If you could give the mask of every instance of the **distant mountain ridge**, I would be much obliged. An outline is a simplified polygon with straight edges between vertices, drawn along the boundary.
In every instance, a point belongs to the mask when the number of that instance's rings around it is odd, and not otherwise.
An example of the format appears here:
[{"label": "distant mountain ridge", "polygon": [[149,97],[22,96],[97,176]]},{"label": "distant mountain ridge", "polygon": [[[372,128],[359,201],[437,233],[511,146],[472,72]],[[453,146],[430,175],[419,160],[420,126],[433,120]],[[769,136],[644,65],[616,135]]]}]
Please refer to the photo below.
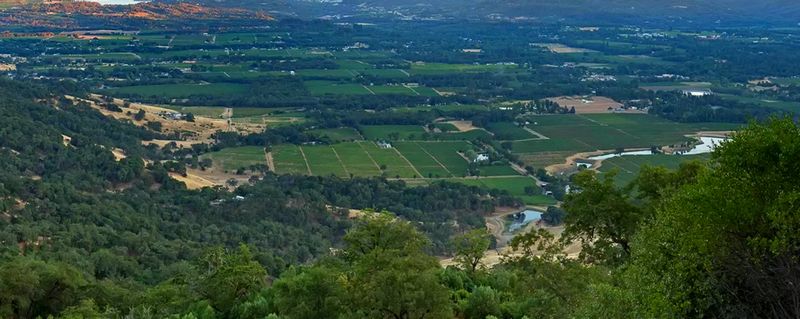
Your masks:
[{"label": "distant mountain ridge", "polygon": [[221,20],[230,21],[247,20],[251,21],[272,20],[272,16],[262,11],[230,7],[208,6],[196,3],[182,2],[143,2],[127,5],[102,5],[98,2],[67,0],[0,0],[0,26],[27,26],[51,28],[74,28],[85,27],[89,23],[98,26],[124,26],[126,21],[178,21],[182,19],[195,20]]},{"label": "distant mountain ridge", "polygon": [[502,0],[302,0],[197,0],[205,5],[234,7],[255,8],[286,13],[308,17],[316,17],[325,15],[358,16],[369,14],[383,13],[387,16],[438,16],[457,19],[479,19],[503,17],[508,18],[524,17],[543,19],[574,19],[588,23],[658,21],[677,21],[701,23],[736,23],[797,24],[800,20],[800,1],[792,0]]},{"label": "distant mountain ridge", "polygon": [[398,7],[429,6],[438,7],[457,16],[486,16],[494,14],[515,17],[523,16],[536,17],[554,16],[566,18],[588,18],[598,21],[609,19],[613,20],[621,18],[660,19],[669,18],[692,19],[763,22],[800,22],[800,1],[788,0],[624,0],[508,0],[501,1],[491,0],[464,0],[460,1],[448,0],[437,1],[425,0],[343,0],[346,5],[364,5],[381,6],[389,8]]}]

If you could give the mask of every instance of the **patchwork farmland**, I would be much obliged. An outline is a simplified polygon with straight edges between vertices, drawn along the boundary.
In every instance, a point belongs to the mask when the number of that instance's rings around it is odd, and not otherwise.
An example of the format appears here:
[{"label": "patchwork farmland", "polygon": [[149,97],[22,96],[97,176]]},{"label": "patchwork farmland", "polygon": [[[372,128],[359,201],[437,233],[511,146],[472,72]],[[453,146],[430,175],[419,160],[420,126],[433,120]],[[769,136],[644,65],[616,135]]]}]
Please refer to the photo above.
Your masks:
[{"label": "patchwork farmland", "polygon": [[563,163],[564,155],[601,150],[613,150],[629,148],[646,148],[687,143],[690,135],[700,131],[724,131],[737,129],[740,125],[723,123],[677,123],[646,114],[586,114],[584,115],[551,115],[530,117],[527,128],[546,137],[546,139],[517,140],[512,142],[512,151],[528,163],[534,163],[538,166]]},{"label": "patchwork farmland", "polygon": [[[349,142],[330,145],[299,146],[291,145],[278,145],[272,151],[276,173],[295,173],[316,175],[359,176],[385,176],[391,178],[450,178],[467,176],[469,165],[468,161],[460,154],[474,148],[466,141],[416,142],[396,142],[393,147],[383,148],[372,142]],[[495,166],[482,166],[481,170],[485,176],[514,176],[519,174],[507,165],[497,165]]]}]

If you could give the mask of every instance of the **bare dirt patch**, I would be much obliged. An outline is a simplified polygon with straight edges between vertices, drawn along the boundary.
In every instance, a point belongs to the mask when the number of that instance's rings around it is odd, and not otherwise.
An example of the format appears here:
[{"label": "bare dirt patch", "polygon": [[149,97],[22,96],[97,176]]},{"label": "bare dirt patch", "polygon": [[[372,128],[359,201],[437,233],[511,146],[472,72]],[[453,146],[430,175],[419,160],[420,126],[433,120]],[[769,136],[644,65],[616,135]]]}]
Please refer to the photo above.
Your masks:
[{"label": "bare dirt patch", "polygon": [[474,126],[472,122],[473,121],[448,121],[444,123],[448,123],[454,126],[461,132],[466,132],[474,130],[481,129],[479,128]]},{"label": "bare dirt patch", "polygon": [[265,159],[268,167],[270,171],[275,172],[275,165],[273,156],[272,152],[266,152],[265,155]]},{"label": "bare dirt patch", "polygon": [[587,114],[610,113],[644,113],[643,111],[637,110],[621,110],[623,104],[606,97],[598,96],[587,97],[579,96],[560,96],[546,99],[559,104],[561,107],[572,108],[574,107],[577,114]]},{"label": "bare dirt patch", "polygon": [[119,148],[114,148],[112,149],[112,153],[114,156],[116,161],[119,161],[128,157],[126,155],[124,151],[125,150],[123,150]]},{"label": "bare dirt patch", "polygon": [[174,179],[185,183],[188,189],[199,189],[204,187],[223,186],[232,189],[235,187],[228,185],[228,181],[232,179],[237,181],[237,185],[245,184],[249,183],[249,179],[251,175],[237,175],[225,172],[220,168],[213,168],[205,170],[194,169],[188,168],[186,176],[174,173],[170,173],[170,176]]},{"label": "bare dirt patch", "polygon": [[732,136],[735,132],[736,131],[700,131],[693,135],[689,135],[687,136],[696,137],[711,137],[724,138],[728,138]]},{"label": "bare dirt patch", "polygon": [[65,146],[69,146],[71,142],[72,138],[69,136],[62,134],[62,144]]},{"label": "bare dirt patch", "polygon": [[453,96],[458,94],[456,92],[446,91],[445,91],[434,88],[432,88],[434,92],[438,94],[440,96]]},{"label": "bare dirt patch", "polygon": [[577,169],[576,166],[576,162],[581,159],[585,159],[592,156],[596,156],[606,154],[610,152],[609,150],[601,150],[597,151],[578,153],[572,155],[566,158],[565,162],[557,164],[546,166],[545,170],[552,175],[556,175],[561,173],[570,172]]},{"label": "bare dirt patch", "polygon": [[216,184],[200,176],[194,174],[190,172],[187,172],[187,176],[183,176],[179,174],[175,173],[169,173],[170,177],[176,180],[184,183],[188,189],[200,189],[204,187],[210,187],[218,184]]}]

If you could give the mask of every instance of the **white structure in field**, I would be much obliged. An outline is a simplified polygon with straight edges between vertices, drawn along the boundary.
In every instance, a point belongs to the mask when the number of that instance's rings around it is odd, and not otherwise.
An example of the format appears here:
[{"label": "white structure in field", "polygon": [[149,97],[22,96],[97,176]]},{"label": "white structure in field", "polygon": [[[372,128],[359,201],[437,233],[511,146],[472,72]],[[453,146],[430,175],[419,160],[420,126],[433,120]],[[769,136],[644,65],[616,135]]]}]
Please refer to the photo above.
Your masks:
[{"label": "white structure in field", "polygon": [[392,144],[388,143],[390,142],[382,141],[380,141],[376,144],[382,149],[388,149],[392,148]]},{"label": "white structure in field", "polygon": [[712,94],[714,93],[709,90],[700,90],[693,89],[689,90],[682,90],[683,94],[694,97],[700,97],[714,95]]},{"label": "white structure in field", "polygon": [[476,163],[484,162],[488,162],[490,159],[488,155],[484,154],[478,154],[474,160],[472,161]]}]

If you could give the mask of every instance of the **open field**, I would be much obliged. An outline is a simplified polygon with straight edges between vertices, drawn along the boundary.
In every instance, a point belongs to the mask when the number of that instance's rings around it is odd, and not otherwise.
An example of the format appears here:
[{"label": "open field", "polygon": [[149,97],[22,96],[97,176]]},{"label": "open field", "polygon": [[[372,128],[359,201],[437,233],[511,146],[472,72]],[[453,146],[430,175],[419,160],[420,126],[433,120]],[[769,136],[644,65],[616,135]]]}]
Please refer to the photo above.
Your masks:
[{"label": "open field", "polygon": [[443,122],[439,122],[441,123],[435,123],[433,124],[434,128],[435,128],[442,132],[456,132],[461,131],[456,126],[451,123]]},{"label": "open field", "polygon": [[[538,194],[542,191],[536,184],[534,180],[529,177],[519,176],[521,177],[491,178],[479,179],[482,185],[491,189],[495,189],[506,190],[512,195],[519,197],[524,201],[526,205],[552,205],[556,203],[555,199],[550,197]],[[527,195],[525,192],[525,187],[533,187],[537,194],[531,195]]]},{"label": "open field", "polygon": [[504,165],[495,165],[479,166],[479,176],[510,176],[519,175],[519,173],[510,166],[506,164]]},{"label": "open field", "polygon": [[310,172],[303,155],[299,147],[294,145],[280,145],[273,147],[272,156],[275,163],[275,169],[276,173],[285,174],[309,174]]},{"label": "open field", "polygon": [[604,160],[598,170],[606,174],[614,169],[617,173],[615,181],[618,185],[624,185],[629,183],[635,179],[638,174],[641,167],[645,165],[665,167],[671,169],[675,169],[679,167],[681,163],[694,160],[706,161],[709,157],[709,154],[697,155],[688,155],[684,156],[657,154],[658,155],[635,156],[622,156]]},{"label": "open field", "polygon": [[403,143],[396,143],[395,148],[423,175],[419,177],[429,178],[444,177],[452,177],[451,173],[443,163],[441,163],[417,143],[411,142],[405,142]]},{"label": "open field", "polygon": [[431,137],[432,140],[451,141],[455,141],[460,140],[469,141],[478,139],[484,137],[491,137],[491,133],[485,130],[481,129],[477,129],[464,132],[451,132],[435,134]]},{"label": "open field", "polygon": [[459,153],[474,148],[466,142],[399,142],[394,145],[412,164],[423,176],[429,178],[454,176],[455,177],[461,177],[467,175],[468,163]]},{"label": "open field", "polygon": [[[458,178],[436,179],[407,181],[408,185],[417,186],[426,185],[439,180],[445,180],[449,182],[458,183],[474,186],[483,187],[489,189],[495,189],[508,192],[510,195],[521,198],[526,205],[535,206],[546,206],[556,204],[556,200],[548,196],[540,195],[541,190],[536,184],[535,180],[529,177],[521,176],[511,176],[507,177],[498,177],[476,178],[471,177],[465,178]],[[533,189],[533,195],[528,195],[524,190],[529,187]]]},{"label": "open field", "polygon": [[446,168],[452,175],[457,177],[466,175],[469,165],[466,159],[459,154],[467,151],[473,149],[473,146],[466,142],[418,142],[417,144]]},{"label": "open field", "polygon": [[764,99],[753,97],[749,97],[733,95],[723,94],[718,94],[721,98],[735,100],[744,103],[750,103],[762,106],[767,108],[785,111],[789,112],[800,113],[800,102],[785,101],[777,100]]},{"label": "open field", "polygon": [[396,149],[392,148],[385,149],[378,147],[375,143],[369,142],[361,142],[363,143],[358,143],[365,152],[366,152],[367,156],[380,166],[384,166],[386,167],[384,171],[388,177],[399,178],[410,178],[415,176],[419,177],[421,175],[416,170]]},{"label": "open field", "polygon": [[[314,81],[305,81],[304,83],[309,92],[315,95],[325,95],[329,94],[334,95],[411,95],[434,96],[439,96],[436,92],[429,88],[423,87],[414,87],[396,84],[388,85],[363,85],[349,82],[345,83],[341,82],[313,80]],[[348,71],[346,70],[330,70],[335,72]]]},{"label": "open field", "polygon": [[359,143],[340,143],[329,146],[337,153],[337,158],[349,174],[356,176],[379,176],[382,174],[380,167]]},{"label": "open field", "polygon": [[345,177],[351,174],[355,176],[379,176],[384,173],[389,177],[411,178],[419,175],[394,148],[382,149],[372,142],[354,142],[352,143],[342,143],[330,145],[306,146],[282,145],[276,146],[273,151],[273,158],[275,162],[277,173],[290,173],[309,174],[309,168],[312,175],[327,175],[332,174]]},{"label": "open field", "polygon": [[327,81],[304,81],[305,85],[309,92],[315,95],[324,95],[328,94],[341,95],[367,95],[374,94],[362,85],[349,83],[345,84]]},{"label": "open field", "polygon": [[535,168],[543,168],[552,165],[556,164],[563,163],[566,158],[575,153],[571,151],[554,151],[552,152],[542,152],[519,154],[518,155],[522,161],[531,166]]},{"label": "open field", "polygon": [[513,123],[509,122],[494,122],[488,124],[486,128],[493,133],[496,139],[501,140],[521,140],[526,139],[535,138],[535,136],[523,128],[520,127]]},{"label": "open field", "polygon": [[310,168],[313,175],[320,176],[334,175],[344,177],[348,176],[349,173],[339,158],[338,155],[332,147],[327,145],[323,145],[319,146],[301,146],[301,150],[305,154],[305,158]]},{"label": "open field", "polygon": [[653,82],[649,83],[642,83],[639,88],[652,91],[668,91],[691,90],[700,90],[707,89],[711,88],[712,84],[707,82]]},{"label": "open field", "polygon": [[600,96],[587,97],[575,96],[562,96],[560,97],[548,98],[547,100],[557,103],[561,106],[567,108],[575,108],[576,114],[586,114],[607,113],[624,112],[643,113],[640,111],[614,111],[623,106],[622,104],[609,98]]},{"label": "open field", "polygon": [[[442,142],[396,142],[393,148],[380,148],[375,142],[348,142],[329,145],[302,146],[280,145],[273,148],[272,155],[277,173],[292,173],[309,174],[313,175],[364,176],[385,176],[389,178],[446,178],[467,176],[469,163],[458,153],[474,148],[469,143],[460,141]],[[482,176],[515,176],[519,174],[506,164],[495,166],[483,166],[480,170]]]},{"label": "open field", "polygon": [[480,128],[474,126],[472,122],[473,121],[449,121],[447,123],[452,125],[462,132],[466,132],[468,131],[480,129]]},{"label": "open field", "polygon": [[425,131],[423,127],[414,125],[362,125],[361,129],[365,138],[372,140],[389,140],[395,137],[394,139],[412,139],[419,138]]},{"label": "open field", "polygon": [[550,138],[549,139],[520,141],[513,142],[512,151],[525,159],[527,164],[546,161],[535,159],[539,153],[550,162],[554,153],[560,154],[584,152],[602,150],[614,150],[622,148],[648,148],[652,146],[663,146],[681,144],[688,141],[687,135],[700,131],[725,131],[739,128],[738,124],[708,123],[686,124],[673,122],[645,114],[592,114],[588,115],[550,115],[533,117],[529,128]]},{"label": "open field", "polygon": [[[363,125],[360,127],[365,138],[371,140],[394,140],[435,141],[463,141],[474,140],[483,137],[488,137],[492,135],[484,129],[471,129],[464,131],[450,131],[437,133],[433,132],[426,132],[422,126],[412,125]],[[453,125],[457,128],[459,126]]]}]

